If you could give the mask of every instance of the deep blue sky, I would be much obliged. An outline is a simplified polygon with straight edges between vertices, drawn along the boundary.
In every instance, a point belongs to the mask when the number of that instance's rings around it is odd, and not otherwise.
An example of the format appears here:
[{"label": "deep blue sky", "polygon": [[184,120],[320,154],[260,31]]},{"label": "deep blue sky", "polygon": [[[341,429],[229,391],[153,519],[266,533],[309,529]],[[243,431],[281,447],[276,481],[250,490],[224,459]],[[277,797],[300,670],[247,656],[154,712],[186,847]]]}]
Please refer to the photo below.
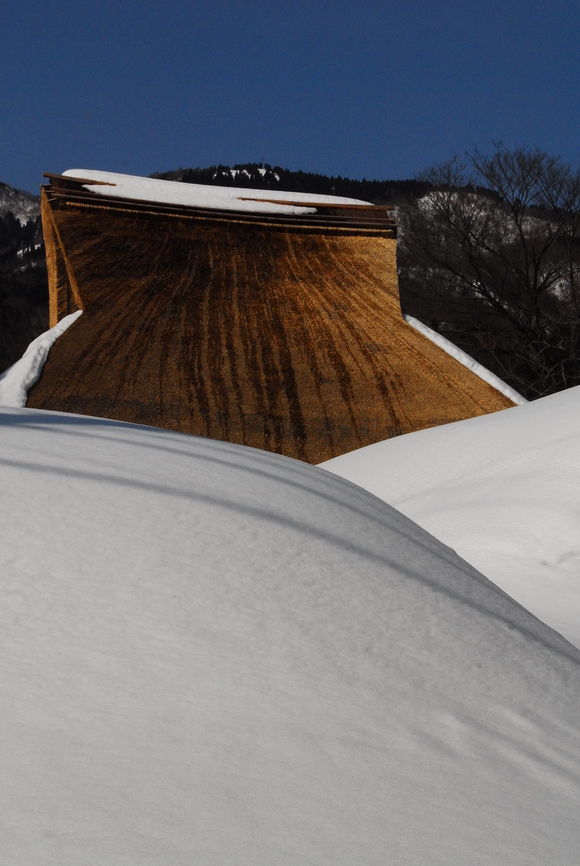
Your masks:
[{"label": "deep blue sky", "polygon": [[290,168],[359,177],[404,178],[475,144],[484,151],[498,138],[509,146],[526,142],[576,162],[580,154],[580,2],[517,0],[447,2],[356,0],[204,0],[185,2],[134,0],[55,2],[3,2],[0,26],[0,180],[36,192],[43,172],[85,167],[141,174],[174,168],[262,160]]}]

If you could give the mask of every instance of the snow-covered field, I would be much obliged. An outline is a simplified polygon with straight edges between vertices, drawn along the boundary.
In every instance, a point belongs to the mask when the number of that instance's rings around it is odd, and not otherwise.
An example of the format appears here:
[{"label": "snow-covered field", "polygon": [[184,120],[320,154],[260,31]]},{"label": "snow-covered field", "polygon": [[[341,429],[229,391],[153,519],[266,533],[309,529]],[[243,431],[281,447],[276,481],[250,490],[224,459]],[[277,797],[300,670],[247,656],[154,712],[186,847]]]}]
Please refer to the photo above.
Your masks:
[{"label": "snow-covered field", "polygon": [[580,648],[580,388],[573,389],[497,413],[415,433],[372,445],[322,464],[325,468],[359,485],[397,508],[453,549],[531,611]]},{"label": "snow-covered field", "polygon": [[[234,211],[279,214],[304,214],[313,212],[317,204],[350,204],[359,205],[368,203],[360,200],[343,197],[293,192],[260,190],[185,183],[86,169],[71,169],[64,172],[68,177],[97,181],[93,184],[85,184],[86,188],[97,194],[167,204],[214,209],[222,209]],[[293,205],[293,202],[312,203],[312,208]]]},{"label": "snow-covered field", "polygon": [[[383,502],[335,475],[295,461],[233,445],[92,418],[22,409],[0,409],[0,546],[2,662],[1,766],[3,862],[23,866],[217,864],[337,864],[577,866],[580,839],[580,653],[425,531]],[[530,477],[526,461],[518,475],[508,433],[495,434],[494,419],[521,412],[527,437],[523,455],[535,454],[541,478],[546,478],[548,445],[535,431],[533,411],[555,413],[553,443],[559,438],[570,476],[575,470],[568,444],[574,411],[557,397],[463,425],[482,425],[484,443],[464,439],[465,452],[454,446],[459,494],[472,456],[478,469],[498,464],[497,448],[504,448],[504,468],[512,482]],[[428,463],[405,473],[430,496],[432,477]],[[554,520],[572,514],[568,500]],[[541,528],[552,538],[551,522]]]}]

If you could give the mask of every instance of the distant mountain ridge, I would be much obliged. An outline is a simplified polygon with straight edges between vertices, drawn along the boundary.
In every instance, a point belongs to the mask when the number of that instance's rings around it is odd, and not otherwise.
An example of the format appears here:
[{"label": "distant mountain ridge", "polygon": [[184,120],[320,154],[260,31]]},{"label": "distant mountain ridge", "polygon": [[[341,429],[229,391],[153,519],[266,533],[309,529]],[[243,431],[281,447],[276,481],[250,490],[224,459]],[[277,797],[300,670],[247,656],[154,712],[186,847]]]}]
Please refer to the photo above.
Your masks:
[{"label": "distant mountain ridge", "polygon": [[48,290],[47,271],[40,215],[40,197],[0,182],[0,373],[20,358],[29,343],[48,327]]},{"label": "distant mountain ridge", "polygon": [[260,189],[342,196],[361,199],[378,205],[392,203],[404,196],[419,197],[432,190],[432,185],[427,182],[412,179],[398,180],[359,180],[310,172],[294,171],[265,163],[245,163],[232,166],[216,165],[205,168],[200,167],[153,173],[149,177],[182,182]]}]

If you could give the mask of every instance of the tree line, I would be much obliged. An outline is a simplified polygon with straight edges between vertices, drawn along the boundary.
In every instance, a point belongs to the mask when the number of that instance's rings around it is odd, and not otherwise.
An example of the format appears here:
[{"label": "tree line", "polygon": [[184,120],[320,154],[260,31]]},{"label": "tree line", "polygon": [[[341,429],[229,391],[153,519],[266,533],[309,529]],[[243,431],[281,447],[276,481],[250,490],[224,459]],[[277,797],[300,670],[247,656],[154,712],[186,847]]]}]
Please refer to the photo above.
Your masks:
[{"label": "tree line", "polygon": [[530,399],[580,384],[580,169],[536,148],[520,147],[510,150],[498,143],[490,154],[484,154],[475,149],[461,158],[456,157],[421,174],[419,179],[431,185],[431,191],[420,197],[409,196],[397,206],[401,235],[398,248],[402,308],[450,339]]},{"label": "tree line", "polygon": [[372,180],[364,178],[360,180],[339,176],[330,176],[313,172],[295,171],[264,163],[244,163],[231,166],[217,165],[205,168],[192,168],[154,174],[150,177],[190,183],[294,192],[299,192],[355,198],[378,204],[388,204],[407,196],[417,197],[431,190],[430,183],[417,179],[395,180]]}]

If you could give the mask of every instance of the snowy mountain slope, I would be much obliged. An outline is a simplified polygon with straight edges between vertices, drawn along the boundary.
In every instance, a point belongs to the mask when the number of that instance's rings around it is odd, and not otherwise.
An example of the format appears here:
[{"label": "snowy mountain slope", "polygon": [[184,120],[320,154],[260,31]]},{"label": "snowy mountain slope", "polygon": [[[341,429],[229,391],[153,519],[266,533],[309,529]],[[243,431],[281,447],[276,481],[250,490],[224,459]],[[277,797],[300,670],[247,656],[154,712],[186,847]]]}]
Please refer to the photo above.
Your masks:
[{"label": "snowy mountain slope", "polygon": [[29,220],[38,217],[40,213],[40,196],[21,190],[14,188],[7,184],[0,182],[0,216],[5,216],[7,212],[12,212],[15,217],[23,224]]},{"label": "snowy mountain slope", "polygon": [[6,862],[20,864],[253,864],[511,864],[577,864],[580,845],[580,654],[436,540],[386,504],[328,472],[274,455],[223,443],[85,417],[16,409],[0,411],[0,569],[2,592],[2,834]]},{"label": "snowy mountain slope", "polygon": [[388,440],[328,461],[323,467],[350,480],[387,501],[452,548],[531,611],[580,648],[580,388],[574,388],[512,409]]}]

